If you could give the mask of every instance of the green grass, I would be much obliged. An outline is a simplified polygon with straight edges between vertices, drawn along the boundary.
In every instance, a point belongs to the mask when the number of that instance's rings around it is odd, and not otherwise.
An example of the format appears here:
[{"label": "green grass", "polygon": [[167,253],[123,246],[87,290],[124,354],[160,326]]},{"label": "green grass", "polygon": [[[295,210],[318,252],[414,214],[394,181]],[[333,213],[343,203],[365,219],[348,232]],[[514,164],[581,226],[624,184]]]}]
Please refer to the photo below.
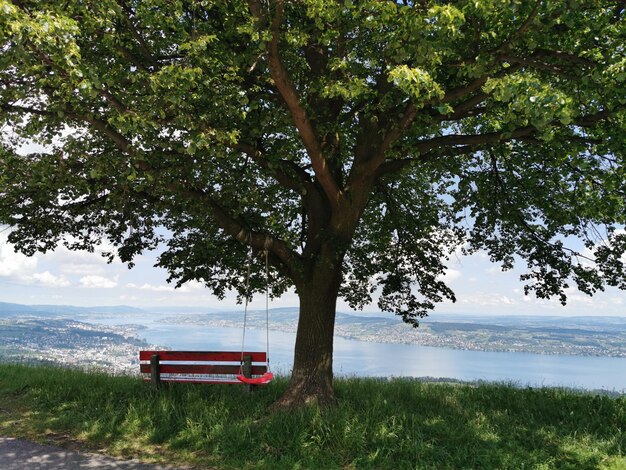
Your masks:
[{"label": "green grass", "polygon": [[352,378],[335,381],[340,405],[325,412],[313,407],[296,412],[270,414],[266,409],[288,385],[283,378],[247,397],[239,386],[219,386],[174,384],[157,391],[138,379],[49,367],[0,364],[0,435],[31,439],[155,462],[192,465],[198,468],[239,469],[326,469],[341,468],[404,469],[523,468],[546,469],[626,469],[626,397],[597,396],[558,389],[522,389],[502,384],[477,386],[400,380],[386,381]]}]

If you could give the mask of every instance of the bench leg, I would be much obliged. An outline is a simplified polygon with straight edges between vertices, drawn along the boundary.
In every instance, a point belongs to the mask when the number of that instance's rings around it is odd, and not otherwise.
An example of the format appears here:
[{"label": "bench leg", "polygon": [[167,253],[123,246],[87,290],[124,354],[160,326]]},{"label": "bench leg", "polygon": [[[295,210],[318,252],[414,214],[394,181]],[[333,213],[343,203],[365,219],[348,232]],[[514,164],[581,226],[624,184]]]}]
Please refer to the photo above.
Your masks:
[{"label": "bench leg", "polygon": [[[244,356],[243,369],[243,373],[244,377],[248,378],[252,378],[252,356],[246,355]],[[245,393],[249,394],[254,390],[255,386],[251,384],[245,384],[244,387]]]},{"label": "bench leg", "polygon": [[150,359],[151,369],[151,382],[156,389],[160,388],[161,384],[160,375],[160,371],[159,358],[158,354],[153,354]]}]

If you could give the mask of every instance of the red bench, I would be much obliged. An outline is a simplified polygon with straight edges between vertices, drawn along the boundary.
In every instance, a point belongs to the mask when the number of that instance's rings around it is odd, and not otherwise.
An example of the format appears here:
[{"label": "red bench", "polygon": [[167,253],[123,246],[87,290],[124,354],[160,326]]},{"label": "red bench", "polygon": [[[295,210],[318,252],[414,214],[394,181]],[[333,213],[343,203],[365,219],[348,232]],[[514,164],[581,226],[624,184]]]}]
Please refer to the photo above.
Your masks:
[{"label": "red bench", "polygon": [[267,372],[267,352],[244,352],[242,361],[242,352],[216,351],[212,352],[190,351],[139,351],[140,371],[145,381],[150,381],[157,387],[163,382],[207,383],[212,384],[243,384],[235,377],[240,374],[249,378],[260,377]]}]

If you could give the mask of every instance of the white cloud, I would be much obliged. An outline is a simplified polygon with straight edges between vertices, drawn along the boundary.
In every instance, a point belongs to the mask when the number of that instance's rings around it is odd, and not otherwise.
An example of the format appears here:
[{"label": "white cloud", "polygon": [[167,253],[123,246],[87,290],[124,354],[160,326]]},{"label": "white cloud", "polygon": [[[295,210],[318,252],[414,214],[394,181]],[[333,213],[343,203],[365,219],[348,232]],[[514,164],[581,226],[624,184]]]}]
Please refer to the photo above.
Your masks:
[{"label": "white cloud", "polygon": [[105,271],[105,267],[99,264],[93,263],[75,263],[66,263],[61,265],[60,269],[63,273],[77,275],[102,275]]},{"label": "white cloud", "polygon": [[177,289],[172,285],[155,285],[147,283],[140,285],[133,283],[127,283],[126,286],[128,288],[154,292],[188,293],[201,291],[205,288],[203,284],[197,281],[189,281]]},{"label": "white cloud", "polygon": [[53,274],[47,270],[43,272],[37,272],[38,260],[36,256],[29,257],[15,252],[12,245],[8,243],[6,235],[0,235],[0,277],[5,277],[22,284],[31,285],[35,285],[43,287],[67,287],[72,283],[63,276],[58,276]]},{"label": "white cloud", "polygon": [[458,279],[462,277],[462,275],[461,271],[454,269],[448,268],[442,278],[445,283],[449,284]]},{"label": "white cloud", "polygon": [[33,275],[24,276],[24,280],[37,284],[44,287],[67,287],[72,284],[63,276],[56,276],[48,271],[44,272],[31,274]]},{"label": "white cloud", "polygon": [[120,298],[121,301],[128,302],[136,302],[140,300],[141,300],[138,296],[132,295],[121,295]]},{"label": "white cloud", "polygon": [[499,275],[507,271],[504,271],[500,265],[494,265],[486,269],[486,273],[490,275]]},{"label": "white cloud", "polygon": [[460,300],[461,303],[466,304],[470,304],[474,306],[508,306],[515,305],[517,302],[512,298],[502,294],[494,293],[490,293],[481,292],[471,295],[464,295]]},{"label": "white cloud", "polygon": [[126,285],[128,286],[126,287],[136,288],[142,290],[150,291],[155,292],[174,292],[174,288],[173,286],[161,285],[153,285],[146,283],[140,286],[131,283]]},{"label": "white cloud", "polygon": [[200,291],[205,289],[205,286],[201,282],[192,280],[186,283],[179,288],[178,291],[187,293],[189,292]]},{"label": "white cloud", "polygon": [[102,276],[96,275],[90,275],[84,276],[79,280],[81,286],[85,288],[93,288],[97,289],[102,288],[106,289],[113,288],[117,286],[117,275],[114,279],[110,279]]},{"label": "white cloud", "polygon": [[[65,264],[85,265],[83,264],[107,266],[109,260],[101,255],[105,252],[114,251],[114,247],[108,244],[104,244],[95,248],[94,254],[87,251],[79,251],[69,250],[62,245],[58,246],[55,250],[47,254],[46,257],[49,261]],[[118,259],[114,259],[113,264],[119,264],[121,263]]]},{"label": "white cloud", "polygon": [[567,298],[567,304],[573,304],[588,306],[592,306],[595,304],[599,303],[591,297],[585,294],[581,293],[570,293],[566,292]]},{"label": "white cloud", "polygon": [[37,259],[33,257],[28,257],[20,253],[15,253],[12,245],[8,244],[6,236],[0,235],[0,276],[7,277],[17,277],[25,275],[34,271],[37,265]]}]

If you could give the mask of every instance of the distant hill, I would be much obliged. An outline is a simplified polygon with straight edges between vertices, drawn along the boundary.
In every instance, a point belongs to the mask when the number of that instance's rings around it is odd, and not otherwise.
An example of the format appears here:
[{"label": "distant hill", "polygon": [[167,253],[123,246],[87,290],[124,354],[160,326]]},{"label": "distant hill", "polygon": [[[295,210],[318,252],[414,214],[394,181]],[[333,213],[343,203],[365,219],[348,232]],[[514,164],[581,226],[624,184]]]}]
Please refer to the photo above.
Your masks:
[{"label": "distant hill", "polygon": [[81,307],[66,305],[28,305],[0,302],[0,318],[27,315],[46,317],[67,316],[72,317],[80,315],[100,314],[146,313],[143,309],[127,306],[107,306]]},{"label": "distant hill", "polygon": [[212,307],[195,307],[173,306],[159,306],[155,307],[147,307],[140,309],[144,312],[158,313],[171,314],[181,313],[186,314],[202,314],[219,312],[223,312],[225,309],[219,309]]},{"label": "distant hill", "polygon": [[105,306],[87,307],[86,309],[90,313],[109,313],[113,314],[130,313],[146,313],[145,309],[123,305],[118,306]]},{"label": "distant hill", "polygon": [[33,314],[38,312],[37,309],[32,306],[17,304],[0,302],[0,317],[6,317],[18,315],[23,314]]},{"label": "distant hill", "polygon": [[[395,315],[382,313],[336,312],[335,336],[355,340],[382,343],[415,344],[426,346],[472,350],[626,357],[626,317],[586,316],[571,317],[530,315],[505,316],[470,314],[444,314],[435,312],[427,318],[420,320],[420,327],[416,329],[405,324]],[[46,320],[68,319],[103,324],[110,320],[114,323],[123,316],[129,317],[137,325],[143,325],[142,321],[147,319],[165,324],[194,325],[205,327],[219,327],[242,328],[243,305],[236,309],[216,309],[212,307],[180,307],[172,306],[139,308],[127,306],[105,306],[83,307],[63,305],[28,305],[0,302],[0,322],[21,321],[28,317]],[[299,309],[295,307],[269,309],[269,330],[295,333],[297,326]],[[255,308],[247,311],[247,325],[251,328],[266,328],[266,310]]]},{"label": "distant hill", "polygon": [[467,314],[452,314],[448,313],[442,314],[435,312],[423,319],[419,322],[430,323],[469,323],[481,325],[494,325],[506,327],[516,327],[520,326],[531,327],[554,327],[562,329],[574,328],[593,329],[600,327],[606,327],[622,329],[626,328],[626,316],[581,315],[577,316],[537,315],[493,315]]}]

